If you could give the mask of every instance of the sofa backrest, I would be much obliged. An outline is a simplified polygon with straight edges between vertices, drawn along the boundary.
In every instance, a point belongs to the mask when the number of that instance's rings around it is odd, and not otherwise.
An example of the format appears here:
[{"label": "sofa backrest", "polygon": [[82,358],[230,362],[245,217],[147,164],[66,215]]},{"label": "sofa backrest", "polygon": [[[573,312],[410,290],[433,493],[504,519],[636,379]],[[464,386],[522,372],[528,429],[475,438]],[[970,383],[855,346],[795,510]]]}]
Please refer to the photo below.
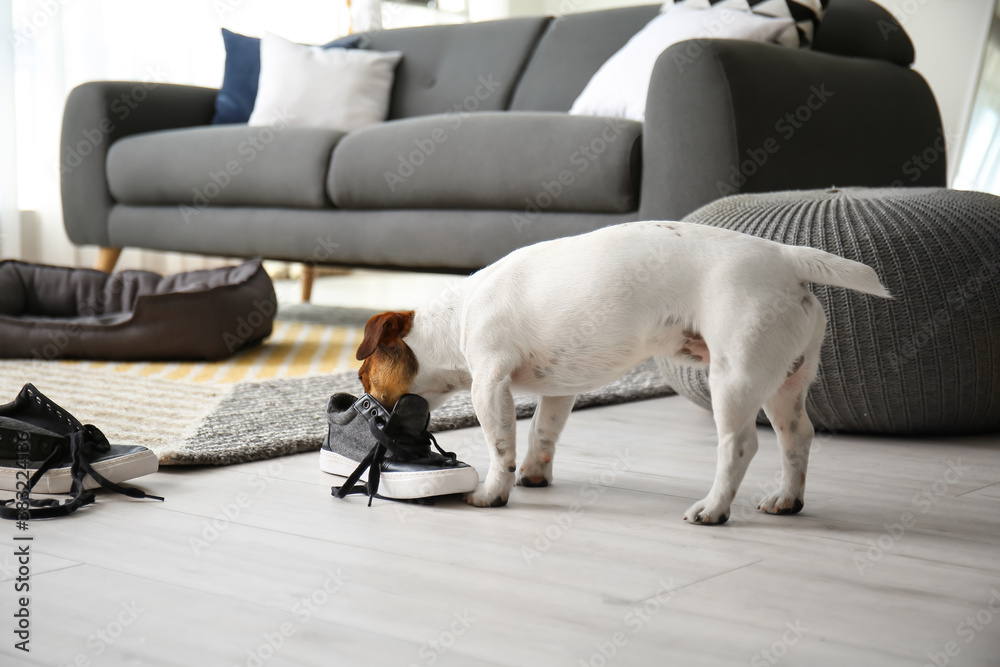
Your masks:
[{"label": "sofa backrest", "polygon": [[[657,15],[661,6],[657,4],[565,15],[551,20],[527,65],[511,101],[509,109],[520,111],[567,111],[597,70],[638,31]],[[912,43],[904,31],[888,11],[871,0],[831,0],[813,44],[813,50],[840,55],[888,60],[903,65],[912,64],[914,55]]]},{"label": "sofa backrest", "polygon": [[551,20],[524,71],[509,108],[518,111],[568,111],[596,71],[633,36],[656,16],[659,10],[659,4],[563,15]]},{"label": "sofa backrest", "polygon": [[472,23],[386,30],[366,35],[363,41],[363,47],[380,51],[401,51],[405,55],[396,70],[388,120],[456,111],[494,111],[506,109],[517,81],[549,19],[544,16]]},{"label": "sofa backrest", "polygon": [[[405,55],[397,69],[388,119],[395,119],[457,111],[567,111],[597,70],[637,32],[656,16],[661,5],[654,4],[570,14],[554,18],[544,17],[519,18],[485,22],[385,30],[364,36],[363,47],[381,51],[401,50]],[[914,60],[913,44],[890,12],[871,0],[831,0],[813,42],[813,50],[837,55],[887,60],[908,67]]]}]

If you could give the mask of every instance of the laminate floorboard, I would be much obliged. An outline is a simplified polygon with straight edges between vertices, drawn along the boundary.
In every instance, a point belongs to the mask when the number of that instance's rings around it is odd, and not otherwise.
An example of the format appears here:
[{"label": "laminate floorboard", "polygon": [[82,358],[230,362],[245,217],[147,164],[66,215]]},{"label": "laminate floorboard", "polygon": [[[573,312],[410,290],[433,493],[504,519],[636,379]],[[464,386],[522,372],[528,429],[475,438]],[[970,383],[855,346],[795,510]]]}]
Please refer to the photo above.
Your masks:
[{"label": "laminate floorboard", "polygon": [[[1000,440],[994,436],[947,439],[881,438],[843,435],[821,438],[811,462],[805,509],[799,516],[766,516],[753,509],[778,469],[777,445],[770,429],[759,429],[761,446],[725,527],[690,526],[680,519],[685,509],[708,490],[715,467],[714,429],[709,415],[679,396],[574,412],[557,452],[554,485],[544,489],[515,488],[507,508],[476,509],[453,497],[428,506],[330,496],[331,477],[319,471],[315,452],[221,468],[166,468],[140,482],[167,501],[133,501],[101,492],[98,504],[64,520],[32,522],[32,653],[23,655],[8,637],[0,651],[5,665],[529,665],[925,665],[948,656],[948,665],[1000,665]],[[437,434],[439,442],[484,473],[488,457],[478,428]],[[13,614],[13,529],[2,539],[5,618]],[[523,450],[529,423],[517,424]]]}]

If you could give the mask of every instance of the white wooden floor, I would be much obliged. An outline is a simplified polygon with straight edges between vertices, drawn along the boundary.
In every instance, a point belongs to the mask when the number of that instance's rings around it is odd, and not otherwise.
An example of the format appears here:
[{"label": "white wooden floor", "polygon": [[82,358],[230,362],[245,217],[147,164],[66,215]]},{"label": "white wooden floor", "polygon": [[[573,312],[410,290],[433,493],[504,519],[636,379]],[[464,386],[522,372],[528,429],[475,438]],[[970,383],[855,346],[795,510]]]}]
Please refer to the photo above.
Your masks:
[{"label": "white wooden floor", "polygon": [[[363,497],[335,500],[315,453],[223,468],[166,469],[141,481],[145,489],[166,497],[166,502],[136,501],[101,493],[98,504],[63,520],[30,523],[31,537],[31,653],[14,651],[15,529],[6,523],[0,541],[0,665],[302,666],[481,665],[596,667],[607,665],[1000,665],[1000,437],[894,439],[844,436],[820,438],[814,446],[804,512],[791,518],[760,515],[753,508],[778,469],[777,444],[769,429],[760,429],[761,444],[728,525],[696,528],[681,521],[682,512],[709,489],[716,461],[711,416],[679,396],[578,412],[571,417],[556,456],[555,485],[545,489],[515,489],[507,508],[478,509],[452,499],[427,508],[377,500],[368,508]],[[485,473],[487,456],[478,428],[440,434],[440,443]],[[519,442],[525,442],[527,422],[519,422]]]}]

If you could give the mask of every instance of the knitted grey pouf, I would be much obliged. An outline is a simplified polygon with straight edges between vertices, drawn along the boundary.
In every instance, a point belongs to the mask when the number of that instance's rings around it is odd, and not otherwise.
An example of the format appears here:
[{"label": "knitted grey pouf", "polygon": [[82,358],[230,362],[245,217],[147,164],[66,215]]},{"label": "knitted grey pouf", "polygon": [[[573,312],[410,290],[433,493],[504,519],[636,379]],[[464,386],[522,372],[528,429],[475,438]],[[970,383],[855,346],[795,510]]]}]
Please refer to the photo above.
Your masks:
[{"label": "knitted grey pouf", "polygon": [[[891,434],[937,433],[942,434],[976,433],[1000,429],[1000,197],[982,193],[941,189],[837,189],[734,196],[717,201],[690,214],[685,220],[730,229],[789,244],[813,246],[872,266],[895,298],[885,300],[834,287],[812,285],[813,292],[824,306],[829,321],[821,355],[819,375],[808,396],[807,410],[818,430]],[[668,377],[677,392],[709,409],[708,372],[668,365]]]}]

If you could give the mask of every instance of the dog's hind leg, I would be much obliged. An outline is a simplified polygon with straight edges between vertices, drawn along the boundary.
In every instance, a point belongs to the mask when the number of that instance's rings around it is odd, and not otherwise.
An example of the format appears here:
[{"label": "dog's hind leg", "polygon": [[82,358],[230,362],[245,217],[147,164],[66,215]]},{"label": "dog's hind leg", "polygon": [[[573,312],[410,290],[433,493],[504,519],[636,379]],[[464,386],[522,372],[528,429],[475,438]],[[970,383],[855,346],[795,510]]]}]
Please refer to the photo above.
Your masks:
[{"label": "dog's hind leg", "polygon": [[758,506],[760,511],[770,514],[794,514],[800,512],[804,503],[804,489],[811,443],[814,436],[814,428],[805,409],[805,401],[809,387],[816,376],[818,364],[820,340],[794,362],[785,381],[775,394],[764,405],[764,410],[775,431],[782,454],[782,482],[778,491],[764,498]]},{"label": "dog's hind leg", "polygon": [[485,481],[466,497],[468,503],[481,507],[497,507],[506,505],[511,490],[514,485],[516,452],[516,413],[509,376],[501,380],[474,378],[472,385],[472,396],[474,408],[482,426],[490,452],[490,464]]},{"label": "dog's hind leg", "polygon": [[750,374],[734,371],[722,358],[718,358],[709,378],[714,416],[719,438],[717,468],[715,479],[708,496],[691,506],[683,516],[686,521],[696,524],[723,524],[728,520],[732,501],[752,459],[758,448],[755,418],[762,402],[756,389],[747,379]]},{"label": "dog's hind leg", "polygon": [[560,397],[544,396],[540,399],[532,420],[529,438],[529,447],[520,469],[520,474],[517,484],[526,487],[546,487],[552,482],[552,460],[554,455],[555,445],[573,407],[575,396],[564,396]]}]

